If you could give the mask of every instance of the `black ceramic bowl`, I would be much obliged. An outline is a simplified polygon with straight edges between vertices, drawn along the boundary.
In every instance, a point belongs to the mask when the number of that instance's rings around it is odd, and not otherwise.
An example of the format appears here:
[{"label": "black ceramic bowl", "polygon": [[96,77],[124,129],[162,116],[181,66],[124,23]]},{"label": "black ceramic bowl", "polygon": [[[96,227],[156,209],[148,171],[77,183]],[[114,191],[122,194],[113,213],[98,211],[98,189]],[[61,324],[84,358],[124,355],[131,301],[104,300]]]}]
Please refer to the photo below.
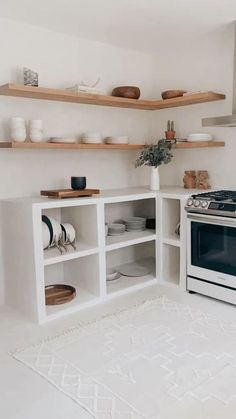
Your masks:
[{"label": "black ceramic bowl", "polygon": [[85,189],[86,187],[86,177],[84,176],[72,176],[71,179],[71,188],[77,190],[81,189]]}]

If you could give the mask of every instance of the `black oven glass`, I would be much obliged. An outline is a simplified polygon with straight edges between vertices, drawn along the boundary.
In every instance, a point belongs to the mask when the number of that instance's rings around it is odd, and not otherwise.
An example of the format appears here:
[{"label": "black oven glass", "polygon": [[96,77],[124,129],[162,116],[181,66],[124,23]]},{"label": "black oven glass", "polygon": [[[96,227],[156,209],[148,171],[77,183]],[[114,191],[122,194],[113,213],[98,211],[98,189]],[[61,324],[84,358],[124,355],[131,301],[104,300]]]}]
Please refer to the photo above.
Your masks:
[{"label": "black oven glass", "polygon": [[192,265],[214,271],[236,276],[236,228],[198,222],[191,222],[191,261]]}]

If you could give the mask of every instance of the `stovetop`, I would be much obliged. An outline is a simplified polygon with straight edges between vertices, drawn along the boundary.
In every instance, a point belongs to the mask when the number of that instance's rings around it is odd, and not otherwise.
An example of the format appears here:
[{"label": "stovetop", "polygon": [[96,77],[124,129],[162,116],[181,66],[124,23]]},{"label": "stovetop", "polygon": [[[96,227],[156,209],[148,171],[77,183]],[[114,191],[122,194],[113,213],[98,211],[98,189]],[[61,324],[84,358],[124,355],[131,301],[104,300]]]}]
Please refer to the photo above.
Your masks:
[{"label": "stovetop", "polygon": [[214,191],[203,193],[198,194],[194,194],[193,193],[192,198],[197,199],[204,199],[214,201],[229,201],[236,202],[236,191],[224,190],[220,190],[218,191]]},{"label": "stovetop", "polygon": [[212,191],[203,193],[193,194],[188,200],[185,208],[187,212],[195,213],[199,213],[213,215],[217,215],[236,218],[236,191],[224,190],[217,191]]}]

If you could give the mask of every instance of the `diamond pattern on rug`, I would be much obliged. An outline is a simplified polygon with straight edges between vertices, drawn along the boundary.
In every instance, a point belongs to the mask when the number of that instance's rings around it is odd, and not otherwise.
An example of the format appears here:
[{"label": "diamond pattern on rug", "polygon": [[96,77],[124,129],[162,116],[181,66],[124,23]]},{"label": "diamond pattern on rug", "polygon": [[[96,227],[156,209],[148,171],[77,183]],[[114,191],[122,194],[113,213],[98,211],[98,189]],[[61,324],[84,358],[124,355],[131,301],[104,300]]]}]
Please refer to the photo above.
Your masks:
[{"label": "diamond pattern on rug", "polygon": [[107,317],[90,324],[70,330],[59,336],[34,346],[16,352],[13,356],[42,376],[89,412],[92,417],[99,419],[173,419],[173,417],[184,419],[205,419],[222,411],[227,419],[235,419],[236,397],[236,324],[223,321],[195,309],[170,300],[163,296],[149,301],[122,312]]}]

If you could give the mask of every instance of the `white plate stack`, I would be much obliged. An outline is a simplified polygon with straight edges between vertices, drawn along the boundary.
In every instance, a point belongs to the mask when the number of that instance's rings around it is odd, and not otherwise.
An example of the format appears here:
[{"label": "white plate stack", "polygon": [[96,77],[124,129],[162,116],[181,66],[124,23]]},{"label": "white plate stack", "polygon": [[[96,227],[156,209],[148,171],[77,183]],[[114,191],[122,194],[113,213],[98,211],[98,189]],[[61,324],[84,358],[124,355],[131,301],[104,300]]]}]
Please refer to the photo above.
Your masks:
[{"label": "white plate stack", "polygon": [[113,223],[108,225],[108,235],[111,236],[117,236],[119,235],[124,234],[125,230],[125,224]]},{"label": "white plate stack", "polygon": [[83,134],[82,133],[81,139],[83,143],[88,144],[100,144],[104,141],[102,141],[102,137],[100,133],[94,132],[88,132]]},{"label": "white plate stack", "polygon": [[76,143],[76,139],[75,138],[59,137],[51,137],[50,140],[51,143],[66,144],[72,144]]},{"label": "white plate stack", "polygon": [[187,141],[190,142],[200,142],[211,141],[213,140],[213,136],[211,134],[205,133],[192,133],[187,136]]},{"label": "white plate stack", "polygon": [[128,144],[129,142],[129,138],[126,136],[109,136],[108,138],[107,136],[105,140],[106,144]]},{"label": "white plate stack", "polygon": [[145,230],[146,226],[146,219],[142,217],[131,217],[125,220],[126,230],[127,231],[129,232],[134,231],[141,231]]}]

